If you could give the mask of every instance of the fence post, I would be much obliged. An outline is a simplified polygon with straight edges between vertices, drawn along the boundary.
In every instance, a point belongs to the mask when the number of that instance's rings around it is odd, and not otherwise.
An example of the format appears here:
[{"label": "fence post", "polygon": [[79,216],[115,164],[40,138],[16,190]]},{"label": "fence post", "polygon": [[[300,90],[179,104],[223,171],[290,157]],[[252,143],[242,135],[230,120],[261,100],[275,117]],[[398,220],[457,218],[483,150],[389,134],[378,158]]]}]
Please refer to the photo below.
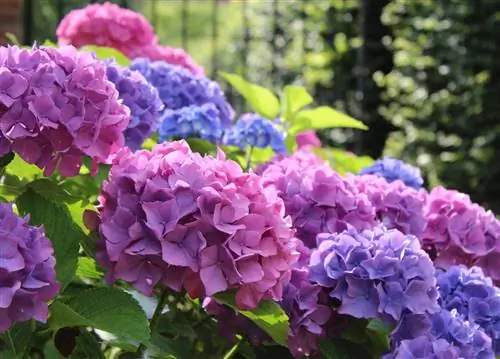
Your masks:
[{"label": "fence post", "polygon": [[6,44],[7,40],[4,36],[6,32],[12,33],[18,38],[20,38],[22,28],[21,27],[21,22],[22,20],[20,15],[21,11],[21,0],[0,0],[0,44]]}]

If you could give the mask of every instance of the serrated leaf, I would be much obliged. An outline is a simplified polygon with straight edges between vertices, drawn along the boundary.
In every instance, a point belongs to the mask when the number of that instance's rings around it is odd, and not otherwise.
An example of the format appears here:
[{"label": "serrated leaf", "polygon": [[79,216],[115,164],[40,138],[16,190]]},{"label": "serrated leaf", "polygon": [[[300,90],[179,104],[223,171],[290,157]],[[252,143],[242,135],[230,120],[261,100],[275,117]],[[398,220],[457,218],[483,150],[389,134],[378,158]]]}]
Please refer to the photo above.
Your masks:
[{"label": "serrated leaf", "polygon": [[268,301],[262,301],[257,308],[251,311],[244,311],[236,307],[235,296],[234,291],[227,291],[229,292],[220,293],[215,295],[216,300],[230,307],[251,320],[264,331],[278,344],[283,346],[287,346],[287,342],[289,329],[288,322],[288,316],[276,302]]},{"label": "serrated leaf", "polygon": [[251,83],[247,81],[240,76],[235,74],[221,73],[222,77],[243,96],[253,110],[259,114],[269,119],[274,119],[279,115],[280,107],[278,98],[269,90],[263,87]]},{"label": "serrated leaf", "polygon": [[104,277],[104,273],[98,269],[96,262],[93,258],[85,257],[79,257],[77,266],[76,275],[79,277],[93,279],[100,279]]},{"label": "serrated leaf", "polygon": [[131,61],[121,52],[113,48],[107,47],[101,47],[92,45],[88,45],[81,48],[82,51],[94,52],[100,60],[113,59],[120,65],[126,67],[130,65]]},{"label": "serrated leaf", "polygon": [[308,110],[308,109],[300,111],[293,119],[289,133],[294,135],[307,130],[316,130],[330,128],[351,128],[365,130],[369,128],[361,122],[345,114],[327,106],[321,106],[316,108]]},{"label": "serrated leaf", "polygon": [[285,120],[290,121],[292,117],[295,112],[312,103],[313,99],[311,95],[307,92],[305,87],[294,85],[289,85],[284,87],[283,94],[283,111]]},{"label": "serrated leaf", "polygon": [[80,326],[88,326],[108,332],[114,335],[127,338],[143,343],[148,342],[150,336],[147,317],[139,305],[130,294],[124,292],[116,289],[108,288],[95,288],[82,291],[71,297],[64,300],[56,300],[51,304],[50,309],[49,325],[56,330],[63,327]]},{"label": "serrated leaf", "polygon": [[72,203],[76,203],[79,199],[73,196],[67,191],[52,180],[47,178],[43,178],[34,181],[28,184],[28,187],[34,190],[38,194],[47,199],[56,202]]},{"label": "serrated leaf", "polygon": [[25,215],[30,214],[30,224],[38,226],[43,225],[46,235],[51,241],[53,245],[56,259],[56,265],[57,279],[63,288],[71,281],[76,271],[79,246],[79,242],[83,240],[85,236],[84,234],[73,221],[66,206],[48,199],[35,192],[32,188],[28,188],[22,195],[17,198],[16,203],[20,214]]},{"label": "serrated leaf", "polygon": [[10,358],[15,359],[24,357],[24,354],[27,350],[32,338],[34,333],[30,327],[30,322],[15,323],[10,329],[3,333],[2,333],[0,337],[4,343],[5,350],[0,351],[0,357],[3,359],[8,359]]}]

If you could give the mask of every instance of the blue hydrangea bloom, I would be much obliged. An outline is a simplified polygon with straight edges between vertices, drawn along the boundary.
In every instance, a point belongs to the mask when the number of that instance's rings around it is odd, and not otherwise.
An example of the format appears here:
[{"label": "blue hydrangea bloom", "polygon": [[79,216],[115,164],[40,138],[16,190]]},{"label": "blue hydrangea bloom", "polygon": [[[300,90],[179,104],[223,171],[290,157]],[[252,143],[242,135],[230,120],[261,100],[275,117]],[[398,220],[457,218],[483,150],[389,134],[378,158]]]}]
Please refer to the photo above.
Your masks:
[{"label": "blue hydrangea bloom", "polygon": [[392,352],[383,356],[382,359],[465,359],[460,356],[460,351],[455,347],[450,345],[446,340],[442,339],[437,340],[431,336],[420,336],[416,338],[402,341],[398,347]]},{"label": "blue hydrangea bloom", "polygon": [[131,69],[139,71],[151,84],[157,88],[161,99],[164,104],[166,109],[175,110],[194,105],[201,106],[208,103],[214,104],[219,113],[219,118],[223,127],[227,127],[231,124],[234,112],[231,106],[228,102],[219,84],[201,75],[195,75],[183,68],[178,66],[172,65],[162,61],[150,61],[146,59],[139,58],[134,60],[131,65]]},{"label": "blue hydrangea bloom", "polygon": [[209,103],[201,106],[189,106],[175,111],[167,110],[162,120],[162,123],[159,129],[159,138],[161,142],[177,138],[181,138],[185,139],[191,137],[198,137],[210,141],[214,143],[218,143],[222,137],[223,131],[218,111],[214,104]]},{"label": "blue hydrangea bloom", "polygon": [[384,178],[389,182],[400,180],[410,187],[417,189],[421,188],[424,182],[419,168],[415,167],[397,159],[386,157],[376,161],[371,165],[363,169],[360,173],[361,175],[368,174],[373,174]]},{"label": "blue hydrangea bloom", "polygon": [[352,227],[341,233],[327,234],[318,234],[318,248],[312,253],[309,265],[310,281],[331,289],[330,296],[341,301],[337,312],[359,318],[376,318],[392,324],[397,323],[404,315],[433,313],[440,310],[437,301],[438,294],[436,286],[435,270],[432,262],[426,253],[422,250],[416,237],[403,234],[397,230],[387,230],[381,227],[369,231],[358,232]]},{"label": "blue hydrangea bloom", "polygon": [[478,267],[467,268],[464,266],[454,266],[445,271],[439,271],[437,275],[437,280],[440,296],[440,305],[447,310],[455,310],[470,322],[479,325],[489,336],[492,340],[493,349],[498,357],[500,354],[500,289],[494,286],[491,279],[485,276],[482,270]]},{"label": "blue hydrangea bloom", "polygon": [[254,113],[244,115],[230,128],[225,132],[223,143],[226,145],[235,146],[244,149],[248,147],[254,147],[265,148],[270,146],[276,153],[286,153],[285,136],[271,120],[266,119]]},{"label": "blue hydrangea bloom", "polygon": [[160,99],[157,89],[150,84],[140,73],[121,66],[112,61],[105,61],[108,80],[114,83],[119,93],[119,97],[130,110],[130,122],[124,134],[126,146],[135,151],[141,148],[143,142],[157,130],[163,110],[163,104]]}]

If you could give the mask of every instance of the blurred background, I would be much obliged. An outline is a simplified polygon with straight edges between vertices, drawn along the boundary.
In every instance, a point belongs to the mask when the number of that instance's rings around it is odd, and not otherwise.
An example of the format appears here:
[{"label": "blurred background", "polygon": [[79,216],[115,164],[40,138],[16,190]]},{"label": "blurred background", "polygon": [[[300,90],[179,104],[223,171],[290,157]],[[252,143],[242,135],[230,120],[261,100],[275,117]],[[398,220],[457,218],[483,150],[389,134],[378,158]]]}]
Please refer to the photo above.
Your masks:
[{"label": "blurred background", "polygon": [[[376,158],[382,155],[391,155],[420,166],[423,171],[428,185],[442,184],[471,194],[474,200],[500,214],[500,157],[500,109],[500,0],[179,0],[121,0],[114,3],[142,12],[153,24],[162,44],[186,49],[206,69],[209,76],[217,80],[219,71],[239,73],[251,81],[278,91],[285,84],[295,83],[307,86],[319,104],[329,104],[365,122],[370,128],[369,132],[329,131],[320,134],[324,143]],[[71,10],[95,1],[71,0],[0,0],[0,33],[13,32],[26,44],[55,39],[55,30],[60,19]],[[239,111],[244,110],[242,100],[229,90],[228,95]]]}]

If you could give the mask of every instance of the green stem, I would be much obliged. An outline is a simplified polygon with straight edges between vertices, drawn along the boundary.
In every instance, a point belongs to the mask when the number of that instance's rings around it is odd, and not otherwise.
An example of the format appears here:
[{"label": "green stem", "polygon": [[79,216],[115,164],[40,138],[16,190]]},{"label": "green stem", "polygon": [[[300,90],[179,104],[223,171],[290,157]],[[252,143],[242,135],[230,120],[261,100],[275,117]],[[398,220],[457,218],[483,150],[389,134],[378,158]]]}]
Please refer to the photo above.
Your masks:
[{"label": "green stem", "polygon": [[[164,288],[161,294],[154,312],[149,325],[151,336],[152,336],[155,330],[158,323],[160,317],[166,304],[166,300],[168,295],[168,289]],[[146,349],[146,347],[144,344],[140,344],[137,351],[138,354],[142,355]]]},{"label": "green stem", "polygon": [[254,147],[252,146],[249,151],[246,158],[246,165],[245,169],[247,172],[250,168],[251,164],[251,158],[253,153]]},{"label": "green stem", "polygon": [[6,333],[7,337],[9,341],[9,345],[11,346],[12,352],[13,353],[15,358],[17,358],[17,353],[14,342],[11,335],[10,331],[9,329]]}]

